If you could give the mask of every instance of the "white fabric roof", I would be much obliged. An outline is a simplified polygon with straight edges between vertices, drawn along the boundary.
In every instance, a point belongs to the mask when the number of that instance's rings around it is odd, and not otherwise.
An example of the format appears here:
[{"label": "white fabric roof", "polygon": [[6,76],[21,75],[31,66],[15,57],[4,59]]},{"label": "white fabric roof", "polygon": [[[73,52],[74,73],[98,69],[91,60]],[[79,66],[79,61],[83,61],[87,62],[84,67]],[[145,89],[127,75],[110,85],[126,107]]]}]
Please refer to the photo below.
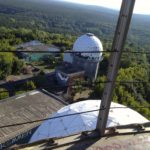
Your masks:
[{"label": "white fabric roof", "polygon": [[[30,141],[31,142],[37,141],[42,139],[58,137],[64,137],[70,135],[71,135],[85,131],[90,131],[96,129],[97,118],[98,116],[98,111],[95,111],[87,113],[74,115],[61,118],[53,119],[45,121],[39,127],[35,132],[31,138]],[[148,120],[135,111],[129,108],[121,109],[123,108],[118,108],[114,109],[110,109],[109,115],[107,123],[107,127],[111,127],[116,126],[129,124],[136,123],[141,123],[148,122]],[[83,101],[79,102],[66,106],[53,115],[52,117],[55,117],[70,114],[88,111],[95,110],[99,109],[101,100],[85,100],[87,101]],[[125,106],[115,103],[111,102],[111,107],[122,107],[124,108]]]},{"label": "white fabric roof", "polygon": [[[103,47],[101,42],[97,37],[90,33],[86,33],[88,34],[83,35],[77,39],[73,46],[73,51],[77,51],[75,52],[82,51],[95,51],[100,52],[98,51],[103,51]],[[102,55],[102,52],[98,53],[83,53],[80,55],[92,58],[95,58],[96,60],[100,60]]]}]

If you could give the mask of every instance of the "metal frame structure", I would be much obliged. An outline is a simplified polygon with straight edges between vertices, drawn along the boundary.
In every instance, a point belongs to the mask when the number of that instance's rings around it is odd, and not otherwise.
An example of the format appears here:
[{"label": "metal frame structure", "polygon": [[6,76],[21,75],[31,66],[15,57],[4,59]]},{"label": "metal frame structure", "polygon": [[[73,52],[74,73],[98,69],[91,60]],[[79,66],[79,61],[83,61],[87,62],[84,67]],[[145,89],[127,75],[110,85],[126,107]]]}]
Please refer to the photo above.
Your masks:
[{"label": "metal frame structure", "polygon": [[97,129],[99,132],[102,137],[105,133],[106,126],[109,112],[110,106],[112,100],[113,94],[113,90],[115,86],[115,82],[119,68],[121,57],[123,49],[126,39],[130,24],[135,2],[135,0],[122,0],[122,4],[118,21],[114,37],[112,47],[112,51],[117,51],[113,53],[112,53],[110,57],[110,60],[108,69],[107,80],[111,82],[106,83],[103,94],[99,114],[97,125]]}]

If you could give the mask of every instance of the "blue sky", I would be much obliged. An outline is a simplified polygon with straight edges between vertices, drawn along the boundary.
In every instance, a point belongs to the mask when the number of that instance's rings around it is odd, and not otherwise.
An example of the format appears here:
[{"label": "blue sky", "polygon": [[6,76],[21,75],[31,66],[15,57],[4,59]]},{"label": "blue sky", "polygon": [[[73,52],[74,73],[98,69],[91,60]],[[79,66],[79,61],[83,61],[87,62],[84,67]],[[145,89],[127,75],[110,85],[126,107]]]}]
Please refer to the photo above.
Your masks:
[{"label": "blue sky", "polygon": [[[122,0],[63,0],[66,1],[72,2],[85,4],[96,5],[102,6],[115,9],[119,10],[119,9],[121,5]],[[134,9],[134,13],[143,14],[150,14],[150,0],[136,0],[135,8]]]}]

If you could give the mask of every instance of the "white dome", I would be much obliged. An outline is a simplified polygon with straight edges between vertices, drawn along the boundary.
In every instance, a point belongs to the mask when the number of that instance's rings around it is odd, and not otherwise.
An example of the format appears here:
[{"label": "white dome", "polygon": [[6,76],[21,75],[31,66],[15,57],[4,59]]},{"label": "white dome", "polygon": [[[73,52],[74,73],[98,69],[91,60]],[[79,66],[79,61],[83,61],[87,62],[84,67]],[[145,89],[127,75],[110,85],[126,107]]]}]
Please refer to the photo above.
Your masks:
[{"label": "white dome", "polygon": [[88,58],[91,59],[100,60],[102,56],[103,47],[101,42],[94,34],[88,33],[84,35],[83,35],[77,39],[73,46],[73,51],[78,52],[87,51],[85,52],[90,51],[99,52],[97,53],[81,53],[82,56],[90,57]]},{"label": "white dome", "polygon": [[[72,104],[66,106],[61,109],[51,117],[57,117],[59,118],[54,119],[50,119],[46,121],[44,121],[41,125],[35,132],[31,138],[29,143],[36,141],[48,138],[63,137],[76,134],[85,131],[91,131],[96,129],[97,120],[98,116],[98,111],[97,111],[100,107],[101,100],[87,100],[83,101]],[[107,122],[107,127],[111,127],[115,126],[131,124],[136,123],[143,123],[148,122],[148,120],[135,111],[122,105],[115,103],[111,102],[111,107],[113,107],[109,112],[109,116]],[[58,116],[60,116],[78,113],[85,112],[90,110],[91,112],[73,115],[60,118]],[[126,107],[125,108],[125,109],[122,108]],[[115,108],[118,107],[120,108]],[[94,111],[91,110],[96,110]]]}]

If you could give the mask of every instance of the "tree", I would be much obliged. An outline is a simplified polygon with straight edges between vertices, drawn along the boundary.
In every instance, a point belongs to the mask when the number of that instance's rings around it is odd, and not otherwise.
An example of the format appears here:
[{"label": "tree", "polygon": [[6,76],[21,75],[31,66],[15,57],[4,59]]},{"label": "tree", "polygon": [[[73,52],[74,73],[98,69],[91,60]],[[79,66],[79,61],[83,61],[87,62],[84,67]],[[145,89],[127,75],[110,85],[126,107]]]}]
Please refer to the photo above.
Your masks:
[{"label": "tree", "polygon": [[5,78],[9,75],[10,75],[12,71],[13,59],[13,54],[11,53],[0,53],[0,79],[4,79]]},{"label": "tree", "polygon": [[24,64],[25,63],[21,60],[20,60],[16,57],[14,57],[13,61],[12,70],[12,74],[19,74],[20,73],[22,68],[23,68]]},{"label": "tree", "polygon": [[107,81],[106,80],[106,76],[100,76],[102,77],[99,76],[96,81],[96,84],[94,86],[93,93],[91,93],[91,96],[97,98],[95,97],[100,98],[101,98],[103,93],[104,87],[105,84],[101,82]]},{"label": "tree", "polygon": [[25,88],[28,90],[32,90],[36,89],[36,87],[33,81],[27,81],[25,85]]},{"label": "tree", "polygon": [[0,100],[3,99],[10,97],[9,96],[9,94],[7,90],[3,88],[0,88]]}]

